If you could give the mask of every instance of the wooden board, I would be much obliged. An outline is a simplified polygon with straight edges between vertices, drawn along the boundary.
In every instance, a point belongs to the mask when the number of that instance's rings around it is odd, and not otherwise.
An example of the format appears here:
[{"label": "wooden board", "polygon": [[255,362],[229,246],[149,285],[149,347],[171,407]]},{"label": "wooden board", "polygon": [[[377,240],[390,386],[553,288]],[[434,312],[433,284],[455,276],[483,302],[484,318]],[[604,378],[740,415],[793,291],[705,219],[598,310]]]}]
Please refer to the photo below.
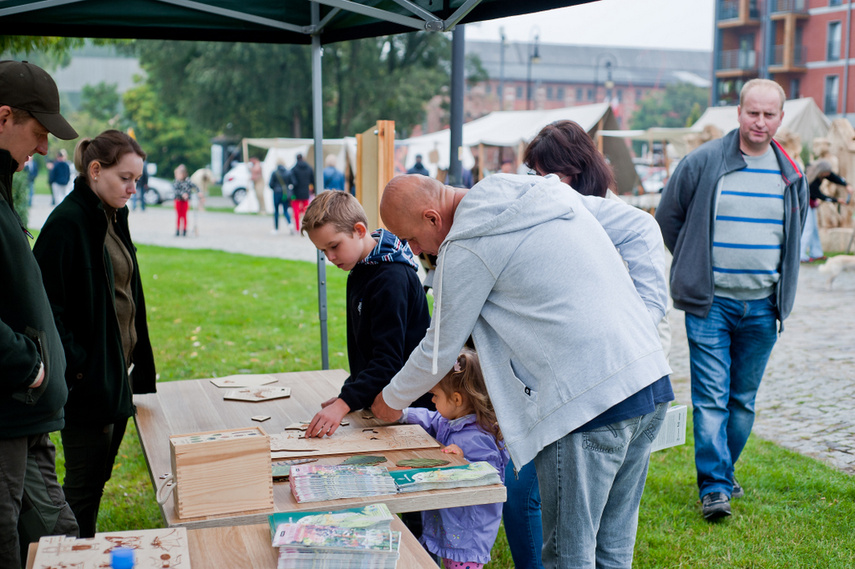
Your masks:
[{"label": "wooden board", "polygon": [[175,569],[190,569],[190,559],[187,532],[185,528],[168,528],[166,529],[142,530],[119,532],[97,533],[94,538],[84,539],[76,539],[63,536],[45,536],[40,539],[34,556],[28,566],[38,569],[77,568],[90,568],[111,567],[111,551],[118,547],[135,549],[135,569],[158,569],[164,567]]},{"label": "wooden board", "polygon": [[436,448],[442,446],[419,425],[399,425],[383,427],[340,427],[331,437],[313,438],[306,438],[304,432],[291,430],[270,435],[271,450],[276,458],[290,458],[314,456],[367,453],[379,453],[398,450],[429,448]]}]

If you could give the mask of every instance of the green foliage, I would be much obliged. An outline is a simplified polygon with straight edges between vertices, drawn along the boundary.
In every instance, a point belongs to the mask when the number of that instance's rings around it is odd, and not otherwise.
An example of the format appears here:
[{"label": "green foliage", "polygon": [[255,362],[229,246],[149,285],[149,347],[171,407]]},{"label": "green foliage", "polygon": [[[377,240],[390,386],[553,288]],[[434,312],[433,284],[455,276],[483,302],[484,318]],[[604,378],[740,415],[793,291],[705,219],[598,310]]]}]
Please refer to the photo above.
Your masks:
[{"label": "green foliage", "polygon": [[700,116],[699,110],[707,108],[709,97],[709,89],[695,86],[687,83],[675,83],[667,86],[664,91],[651,92],[648,96],[644,97],[630,120],[630,127],[634,129],[645,129],[651,127],[684,127],[691,116]]},{"label": "green foliage", "polygon": [[[136,45],[141,64],[148,74],[148,84],[167,115],[182,117],[209,133],[235,137],[312,137],[312,101],[311,50],[310,46],[211,42],[137,41]],[[369,128],[379,119],[394,120],[401,132],[423,121],[425,104],[448,83],[450,41],[442,34],[421,32],[352,41],[325,46],[323,56],[324,135],[328,137],[351,135]]]},{"label": "green foliage", "polygon": [[29,202],[29,190],[26,171],[22,171],[14,175],[12,181],[12,196],[14,207],[18,214],[25,228],[28,224]]},{"label": "green foliage", "polygon": [[161,103],[152,88],[146,84],[127,91],[124,95],[124,115],[129,124],[134,127],[136,139],[147,154],[149,162],[157,163],[160,172],[172,172],[179,164],[184,163],[191,172],[207,164],[210,156],[210,133],[191,125],[187,119],[168,112]]},{"label": "green foliage", "polygon": [[95,45],[106,45],[125,46],[129,44],[129,40],[100,38],[93,39],[39,36],[26,36],[0,35],[0,53],[3,59],[27,60],[49,71],[68,64],[71,50],[77,48],[82,47],[88,43]]},{"label": "green foliage", "polygon": [[115,117],[118,112],[120,99],[117,90],[117,83],[109,84],[102,82],[94,86],[88,85],[84,85],[82,89],[81,96],[82,101],[80,110],[87,113],[96,120],[107,121]]}]

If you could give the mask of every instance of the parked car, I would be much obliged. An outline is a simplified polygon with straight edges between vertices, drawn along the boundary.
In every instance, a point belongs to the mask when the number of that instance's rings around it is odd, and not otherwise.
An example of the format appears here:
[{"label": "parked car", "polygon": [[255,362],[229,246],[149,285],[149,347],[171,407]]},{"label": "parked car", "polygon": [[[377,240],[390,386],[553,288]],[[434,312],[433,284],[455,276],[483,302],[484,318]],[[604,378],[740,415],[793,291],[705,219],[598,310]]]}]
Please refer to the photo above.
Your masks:
[{"label": "parked car", "polygon": [[247,195],[247,189],[252,187],[249,166],[245,163],[239,163],[224,175],[222,185],[222,196],[231,198],[235,205],[239,204]]},{"label": "parked car", "polygon": [[148,183],[148,188],[145,193],[144,197],[146,205],[156,205],[168,200],[174,199],[174,190],[172,182],[158,177],[149,176]]}]

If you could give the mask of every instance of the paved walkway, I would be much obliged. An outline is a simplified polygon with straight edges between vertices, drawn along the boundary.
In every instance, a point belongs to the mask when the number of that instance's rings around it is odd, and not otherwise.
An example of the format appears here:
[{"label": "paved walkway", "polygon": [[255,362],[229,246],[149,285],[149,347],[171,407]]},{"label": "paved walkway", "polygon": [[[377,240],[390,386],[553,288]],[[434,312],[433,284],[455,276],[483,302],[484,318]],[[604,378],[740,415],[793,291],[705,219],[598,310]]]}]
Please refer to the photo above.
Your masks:
[{"label": "paved walkway", "polygon": [[[855,474],[855,344],[852,333],[855,316],[855,273],[843,273],[836,280],[832,291],[825,288],[825,276],[813,266],[802,266],[795,307],[774,350],[758,396],[754,434],[787,448],[821,460],[847,473]],[[130,227],[136,243],[195,249],[208,249],[315,262],[316,251],[308,239],[283,232],[272,236],[272,217],[203,211],[198,218],[198,235],[174,236],[175,214],[170,201],[162,206],[130,213]],[[671,359],[674,386],[678,402],[690,405],[688,356],[683,313],[675,310],[671,316],[673,339]],[[50,210],[48,196],[38,196],[30,215],[31,227],[40,227]],[[209,206],[226,206],[227,200],[209,199]],[[191,234],[194,214],[190,213]]]}]

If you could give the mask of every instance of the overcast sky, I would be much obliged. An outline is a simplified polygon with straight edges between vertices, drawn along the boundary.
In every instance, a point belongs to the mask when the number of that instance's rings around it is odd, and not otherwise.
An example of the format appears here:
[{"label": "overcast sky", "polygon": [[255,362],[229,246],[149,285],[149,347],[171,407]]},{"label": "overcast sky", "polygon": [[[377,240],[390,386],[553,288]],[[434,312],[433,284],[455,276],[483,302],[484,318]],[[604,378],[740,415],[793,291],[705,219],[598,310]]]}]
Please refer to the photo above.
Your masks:
[{"label": "overcast sky", "polygon": [[531,41],[537,33],[541,42],[586,45],[609,45],[614,46],[712,50],[713,36],[714,0],[599,0],[591,3],[521,16],[466,25],[466,38],[476,40],[499,40],[502,26],[508,41]]}]

